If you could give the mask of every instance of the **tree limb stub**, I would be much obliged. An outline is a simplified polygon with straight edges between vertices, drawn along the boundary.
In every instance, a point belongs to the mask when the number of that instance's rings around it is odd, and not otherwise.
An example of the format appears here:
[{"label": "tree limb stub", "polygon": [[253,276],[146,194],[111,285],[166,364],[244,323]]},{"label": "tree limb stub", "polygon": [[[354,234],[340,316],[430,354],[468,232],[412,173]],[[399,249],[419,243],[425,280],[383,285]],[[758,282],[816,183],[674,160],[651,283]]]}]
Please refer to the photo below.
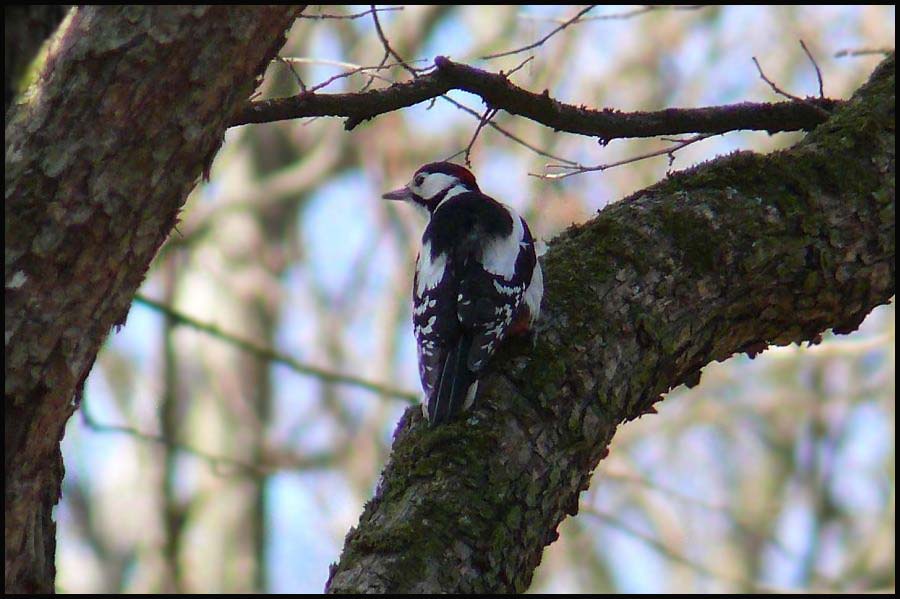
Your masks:
[{"label": "tree limb stub", "polygon": [[894,57],[892,53],[865,84],[825,122],[792,148],[765,156],[741,151],[676,174],[601,211],[592,221],[569,229],[553,241],[544,259],[546,294],[538,341],[505,348],[483,381],[477,407],[467,419],[430,431],[417,408],[409,408],[398,426],[392,452],[374,496],[347,537],[341,558],[330,573],[327,592],[523,592],[563,517],[577,512],[578,500],[620,423],[650,412],[666,392],[681,384],[696,384],[703,366],[741,352],[815,339],[823,330],[850,333],[875,306],[889,302],[895,291],[895,126]]},{"label": "tree limb stub", "polygon": [[503,73],[493,73],[452,61],[439,55],[435,60],[435,70],[406,82],[396,83],[386,88],[358,93],[325,94],[311,93],[250,103],[231,121],[231,126],[317,116],[348,117],[344,128],[351,130],[361,123],[377,116],[435,98],[455,89],[477,94],[488,106],[530,119],[555,130],[595,137],[605,142],[620,138],[638,138],[689,133],[717,134],[737,130],[758,130],[770,133],[799,130],[810,130],[824,121],[827,116],[840,102],[832,99],[808,98],[802,101],[770,103],[743,103],[725,106],[694,108],[673,108],[652,112],[624,112],[608,109],[594,109],[562,103],[550,97],[548,92],[536,94],[516,86]]}]

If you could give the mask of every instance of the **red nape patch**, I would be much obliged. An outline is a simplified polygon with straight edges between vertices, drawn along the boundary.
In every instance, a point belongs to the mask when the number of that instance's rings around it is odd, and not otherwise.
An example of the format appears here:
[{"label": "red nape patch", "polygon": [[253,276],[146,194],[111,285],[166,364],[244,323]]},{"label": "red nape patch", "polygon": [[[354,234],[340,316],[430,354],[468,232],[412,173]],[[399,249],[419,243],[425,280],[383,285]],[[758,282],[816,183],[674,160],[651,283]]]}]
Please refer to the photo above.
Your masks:
[{"label": "red nape patch", "polygon": [[473,187],[477,187],[477,183],[475,177],[469,170],[462,166],[450,163],[452,170],[451,174],[455,176],[460,180]]},{"label": "red nape patch", "polygon": [[454,163],[446,162],[433,162],[423,166],[416,172],[438,173],[438,172],[446,174],[456,178],[468,186],[473,189],[479,189],[474,175],[469,170],[462,166]]}]

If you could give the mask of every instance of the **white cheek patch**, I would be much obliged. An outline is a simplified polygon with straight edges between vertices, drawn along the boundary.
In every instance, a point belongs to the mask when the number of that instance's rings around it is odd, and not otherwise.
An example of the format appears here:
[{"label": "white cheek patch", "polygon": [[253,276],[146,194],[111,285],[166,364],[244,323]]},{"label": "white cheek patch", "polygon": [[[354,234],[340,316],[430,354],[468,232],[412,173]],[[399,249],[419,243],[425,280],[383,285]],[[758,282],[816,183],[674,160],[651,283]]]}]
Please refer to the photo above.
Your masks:
[{"label": "white cheek patch", "polygon": [[520,217],[510,209],[513,222],[513,228],[511,236],[498,237],[487,244],[484,250],[482,262],[485,270],[490,273],[508,279],[514,278],[516,262],[518,258],[520,246],[524,236],[524,228]]},{"label": "white cheek patch", "polygon": [[416,296],[421,297],[425,291],[436,287],[443,278],[446,265],[447,258],[445,254],[440,254],[433,261],[430,242],[426,242],[423,246],[417,261],[417,269],[418,275],[416,291]]},{"label": "white cheek patch", "polygon": [[414,182],[409,187],[419,196],[427,200],[434,197],[444,190],[449,188],[457,182],[457,179],[444,173],[433,173],[426,176],[421,186],[416,186]]}]

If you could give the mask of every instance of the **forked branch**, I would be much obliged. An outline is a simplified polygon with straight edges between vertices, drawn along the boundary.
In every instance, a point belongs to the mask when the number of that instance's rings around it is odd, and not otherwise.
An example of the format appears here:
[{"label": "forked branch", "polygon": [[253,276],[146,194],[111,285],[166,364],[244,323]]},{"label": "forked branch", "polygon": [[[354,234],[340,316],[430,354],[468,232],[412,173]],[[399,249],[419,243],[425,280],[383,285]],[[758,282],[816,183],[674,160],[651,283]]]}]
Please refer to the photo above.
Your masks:
[{"label": "forked branch", "polygon": [[385,88],[363,92],[332,94],[307,93],[294,96],[249,103],[232,121],[231,126],[319,116],[346,117],[345,127],[349,130],[374,117],[439,97],[451,90],[463,90],[480,96],[488,107],[524,117],[556,130],[599,138],[603,142],[621,138],[639,138],[688,134],[719,134],[737,130],[757,130],[772,133],[785,131],[810,130],[822,123],[840,102],[825,98],[807,98],[802,100],[774,103],[743,103],[731,105],[695,108],[673,108],[650,112],[624,112],[570,105],[553,99],[546,90],[539,94],[524,89],[512,83],[507,75],[487,71],[452,61],[440,55],[435,60],[435,69],[406,82],[396,83]]}]

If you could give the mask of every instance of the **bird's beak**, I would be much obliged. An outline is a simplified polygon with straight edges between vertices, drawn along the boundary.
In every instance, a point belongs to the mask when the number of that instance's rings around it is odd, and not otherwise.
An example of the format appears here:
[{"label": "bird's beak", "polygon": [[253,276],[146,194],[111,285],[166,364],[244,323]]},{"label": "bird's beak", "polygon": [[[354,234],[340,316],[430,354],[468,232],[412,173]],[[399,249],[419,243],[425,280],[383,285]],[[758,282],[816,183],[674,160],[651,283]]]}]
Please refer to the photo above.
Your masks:
[{"label": "bird's beak", "polygon": [[388,200],[392,200],[407,201],[412,199],[412,192],[405,186],[396,190],[383,194],[381,198]]}]

